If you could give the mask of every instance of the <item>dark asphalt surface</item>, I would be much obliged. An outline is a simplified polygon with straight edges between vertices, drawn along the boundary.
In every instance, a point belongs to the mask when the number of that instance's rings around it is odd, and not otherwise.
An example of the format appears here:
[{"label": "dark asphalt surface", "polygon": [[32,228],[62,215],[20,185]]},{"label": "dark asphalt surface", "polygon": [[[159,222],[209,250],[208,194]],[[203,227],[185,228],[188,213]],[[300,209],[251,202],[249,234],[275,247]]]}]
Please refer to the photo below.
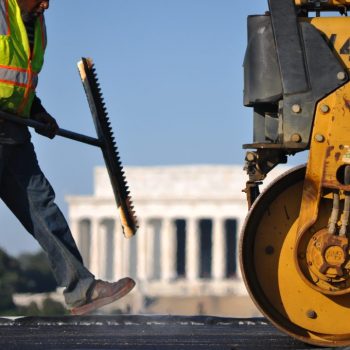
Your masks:
[{"label": "dark asphalt surface", "polygon": [[204,350],[277,349],[318,349],[293,339],[277,330],[263,318],[253,319],[239,319],[198,316],[193,317],[177,316],[138,316],[122,315],[116,316],[55,317],[49,318],[30,317],[17,319],[0,319],[0,349],[117,349],[124,350],[128,349],[137,350]]}]

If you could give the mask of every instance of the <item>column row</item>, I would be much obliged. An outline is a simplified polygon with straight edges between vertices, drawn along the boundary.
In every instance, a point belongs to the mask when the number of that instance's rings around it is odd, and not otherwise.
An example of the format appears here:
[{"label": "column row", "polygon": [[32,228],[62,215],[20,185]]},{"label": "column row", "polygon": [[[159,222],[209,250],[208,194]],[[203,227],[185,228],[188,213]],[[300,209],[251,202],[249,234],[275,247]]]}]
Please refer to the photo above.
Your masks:
[{"label": "column row", "polygon": [[119,223],[111,219],[95,220],[78,220],[71,223],[72,230],[85,263],[97,277],[112,280],[125,276],[129,276],[143,280],[160,280],[169,281],[179,278],[185,278],[191,281],[202,279],[212,279],[219,280],[232,277],[236,274],[237,260],[237,220],[217,218],[211,219],[166,219],[140,219],[140,231],[136,236],[128,240],[123,237],[122,230]]}]

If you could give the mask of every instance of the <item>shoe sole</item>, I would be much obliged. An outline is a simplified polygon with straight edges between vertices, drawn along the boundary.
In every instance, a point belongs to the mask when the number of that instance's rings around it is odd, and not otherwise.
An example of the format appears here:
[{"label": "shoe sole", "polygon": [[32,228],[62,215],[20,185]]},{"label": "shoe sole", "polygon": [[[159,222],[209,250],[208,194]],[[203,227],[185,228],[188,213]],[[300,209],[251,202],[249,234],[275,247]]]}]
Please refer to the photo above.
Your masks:
[{"label": "shoe sole", "polygon": [[135,281],[130,281],[129,283],[125,285],[122,289],[115,294],[109,297],[101,298],[103,299],[98,299],[82,306],[71,309],[70,312],[73,315],[84,315],[89,313],[99,308],[109,304],[121,298],[127,294],[133,289],[135,285]]}]

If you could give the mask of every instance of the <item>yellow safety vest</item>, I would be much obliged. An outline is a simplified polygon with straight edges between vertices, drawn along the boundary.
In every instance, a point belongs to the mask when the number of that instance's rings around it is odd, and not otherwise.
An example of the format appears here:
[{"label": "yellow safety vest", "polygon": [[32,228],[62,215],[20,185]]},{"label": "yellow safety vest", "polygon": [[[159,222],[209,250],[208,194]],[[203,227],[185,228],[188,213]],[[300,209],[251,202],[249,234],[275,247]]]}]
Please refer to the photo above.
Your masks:
[{"label": "yellow safety vest", "polygon": [[43,64],[46,45],[46,30],[44,16],[39,16],[36,21],[35,28],[35,37],[33,50],[31,51],[25,26],[22,19],[21,12],[16,0],[0,0],[0,110],[11,112],[24,117],[29,117],[32,104],[38,80],[38,74],[41,70]]}]

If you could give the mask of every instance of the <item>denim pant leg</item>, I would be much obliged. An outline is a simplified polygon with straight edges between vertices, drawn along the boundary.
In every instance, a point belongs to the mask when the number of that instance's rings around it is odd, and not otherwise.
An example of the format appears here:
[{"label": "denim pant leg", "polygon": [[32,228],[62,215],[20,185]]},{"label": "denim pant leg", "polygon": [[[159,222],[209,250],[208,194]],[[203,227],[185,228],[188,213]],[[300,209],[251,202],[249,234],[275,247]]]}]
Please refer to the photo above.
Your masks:
[{"label": "denim pant leg", "polygon": [[0,169],[1,173],[0,184],[0,196],[8,207],[16,216],[27,230],[36,239],[47,254],[55,277],[59,286],[66,287],[64,293],[66,303],[70,305],[79,304],[85,300],[87,290],[94,280],[94,276],[84,267],[82,259],[63,214],[54,202],[55,194],[50,184],[40,169],[32,143],[28,142],[20,145],[0,145]]}]

